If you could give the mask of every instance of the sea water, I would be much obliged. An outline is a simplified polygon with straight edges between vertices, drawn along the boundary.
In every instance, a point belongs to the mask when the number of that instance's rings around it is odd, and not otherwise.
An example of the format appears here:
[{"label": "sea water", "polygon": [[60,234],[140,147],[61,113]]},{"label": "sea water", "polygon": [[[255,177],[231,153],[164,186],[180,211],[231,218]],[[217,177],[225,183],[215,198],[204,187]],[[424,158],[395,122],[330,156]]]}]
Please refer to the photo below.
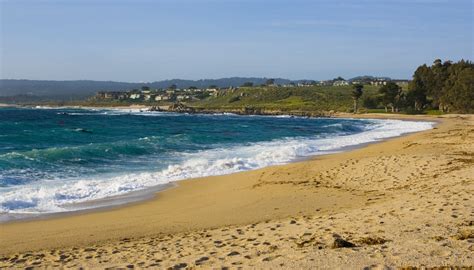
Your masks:
[{"label": "sea water", "polygon": [[113,197],[151,189],[182,179],[205,176],[226,174],[290,162],[310,156],[337,152],[347,148],[396,136],[406,133],[420,131],[432,128],[433,122],[363,119],[317,118],[255,116],[183,114],[127,110],[61,108],[0,108],[0,218],[17,214],[24,216],[80,210],[97,207],[101,204],[95,202]]}]

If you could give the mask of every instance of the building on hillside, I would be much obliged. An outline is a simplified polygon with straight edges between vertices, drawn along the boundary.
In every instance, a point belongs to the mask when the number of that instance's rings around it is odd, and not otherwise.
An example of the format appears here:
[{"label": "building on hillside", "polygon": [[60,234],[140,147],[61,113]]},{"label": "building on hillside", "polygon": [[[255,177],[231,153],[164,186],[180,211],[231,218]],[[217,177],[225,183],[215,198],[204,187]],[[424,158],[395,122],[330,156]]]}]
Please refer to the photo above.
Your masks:
[{"label": "building on hillside", "polygon": [[301,82],[300,82],[296,85],[299,87],[310,87],[317,84],[316,83],[315,81],[303,81]]},{"label": "building on hillside", "polygon": [[166,101],[170,100],[170,97],[166,95],[158,95],[155,97],[155,101]]},{"label": "building on hillside", "polygon": [[96,94],[96,98],[99,99],[127,99],[128,97],[127,93],[125,92],[112,91],[108,92],[102,91],[104,92],[99,92]]},{"label": "building on hillside", "polygon": [[185,101],[190,99],[190,96],[188,95],[177,95],[176,98],[176,100],[181,101]]},{"label": "building on hillside", "polygon": [[345,80],[338,80],[334,81],[332,85],[335,86],[345,86],[349,85],[349,82]]},{"label": "building on hillside", "polygon": [[333,82],[329,80],[324,80],[326,81],[321,81],[317,84],[320,86],[330,86],[334,83]]},{"label": "building on hillside", "polygon": [[372,81],[371,80],[370,84],[376,86],[380,86],[385,85],[387,84],[387,80],[383,79],[377,79]]},{"label": "building on hillside", "polygon": [[143,98],[143,95],[140,93],[131,93],[129,97],[130,99],[134,99],[135,100]]},{"label": "building on hillside", "polygon": [[157,94],[153,94],[149,93],[148,94],[144,94],[143,97],[145,101],[147,101],[154,100],[156,95]]},{"label": "building on hillside", "polygon": [[210,96],[217,97],[218,95],[218,91],[219,93],[218,89],[213,88],[209,88],[205,90],[206,92],[210,94]]}]

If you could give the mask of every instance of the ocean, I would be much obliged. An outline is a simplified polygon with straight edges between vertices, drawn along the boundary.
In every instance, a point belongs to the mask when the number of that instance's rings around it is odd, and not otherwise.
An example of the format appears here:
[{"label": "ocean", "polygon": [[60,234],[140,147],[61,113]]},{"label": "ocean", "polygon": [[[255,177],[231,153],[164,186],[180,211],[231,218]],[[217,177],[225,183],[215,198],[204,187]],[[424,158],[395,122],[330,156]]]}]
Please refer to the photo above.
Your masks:
[{"label": "ocean", "polygon": [[359,145],[432,128],[433,122],[364,119],[312,118],[281,116],[241,116],[229,114],[211,115],[166,113],[162,112],[143,112],[138,110],[59,108],[0,108],[0,220],[54,213],[83,210],[125,201],[126,195],[142,191],[152,190],[179,180],[196,177],[227,174],[297,161],[311,156],[338,152]]}]

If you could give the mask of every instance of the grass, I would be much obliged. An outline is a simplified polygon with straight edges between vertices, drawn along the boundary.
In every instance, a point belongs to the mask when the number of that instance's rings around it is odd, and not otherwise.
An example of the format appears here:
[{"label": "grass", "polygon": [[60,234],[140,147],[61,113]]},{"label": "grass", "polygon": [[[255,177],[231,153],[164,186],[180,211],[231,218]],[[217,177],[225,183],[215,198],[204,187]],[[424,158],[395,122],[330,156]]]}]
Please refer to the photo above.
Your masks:
[{"label": "grass", "polygon": [[441,115],[445,114],[445,113],[439,110],[427,110],[425,113],[428,115]]},{"label": "grass", "polygon": [[[188,104],[194,106],[209,109],[239,109],[249,107],[270,110],[293,111],[348,111],[352,110],[353,104],[353,100],[351,96],[352,87],[348,86],[333,87],[331,86],[314,86],[310,87],[294,87],[290,88],[280,87],[253,87],[230,90],[225,91],[217,97],[211,97],[207,99]],[[376,87],[366,85],[364,95],[374,95],[377,91]]]},{"label": "grass", "polygon": [[388,111],[388,112],[384,109],[366,109],[366,112],[369,113],[386,113],[388,114],[392,112]]}]

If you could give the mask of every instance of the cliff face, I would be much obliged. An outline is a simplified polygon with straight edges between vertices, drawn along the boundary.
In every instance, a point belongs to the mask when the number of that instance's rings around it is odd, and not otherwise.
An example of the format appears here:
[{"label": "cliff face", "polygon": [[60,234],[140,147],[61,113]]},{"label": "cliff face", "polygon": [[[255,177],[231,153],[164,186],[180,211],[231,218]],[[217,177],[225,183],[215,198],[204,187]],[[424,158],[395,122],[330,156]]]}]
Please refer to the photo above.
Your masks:
[{"label": "cliff face", "polygon": [[168,111],[176,112],[189,113],[194,113],[195,111],[195,109],[191,107],[184,105],[186,104],[180,103],[175,103],[171,105],[170,105],[168,109]]}]

